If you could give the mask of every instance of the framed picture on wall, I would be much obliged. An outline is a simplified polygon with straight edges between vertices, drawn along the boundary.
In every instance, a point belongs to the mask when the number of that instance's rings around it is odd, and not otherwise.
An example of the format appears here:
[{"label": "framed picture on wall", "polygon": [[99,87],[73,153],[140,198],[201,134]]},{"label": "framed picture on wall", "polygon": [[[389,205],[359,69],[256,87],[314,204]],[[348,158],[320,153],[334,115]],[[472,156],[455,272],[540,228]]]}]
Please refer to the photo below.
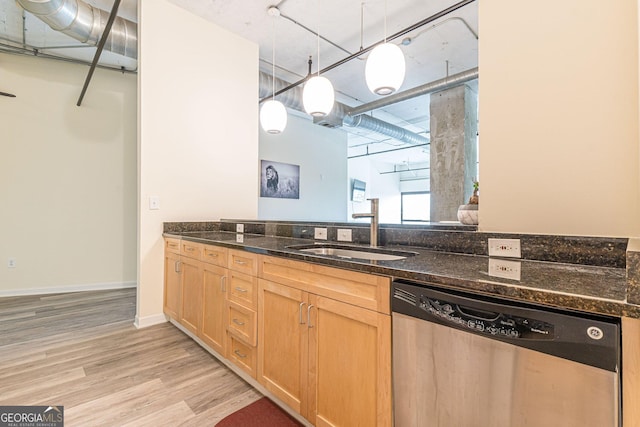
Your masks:
[{"label": "framed picture on wall", "polygon": [[260,192],[260,197],[282,198],[291,199],[299,199],[300,166],[266,160],[260,160],[260,175],[261,179]]}]

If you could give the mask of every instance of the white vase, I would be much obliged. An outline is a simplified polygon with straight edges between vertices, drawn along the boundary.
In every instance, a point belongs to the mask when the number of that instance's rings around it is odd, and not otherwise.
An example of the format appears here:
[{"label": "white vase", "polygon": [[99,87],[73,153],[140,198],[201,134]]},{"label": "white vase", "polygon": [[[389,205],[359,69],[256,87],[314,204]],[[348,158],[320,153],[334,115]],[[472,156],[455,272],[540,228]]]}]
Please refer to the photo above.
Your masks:
[{"label": "white vase", "polygon": [[460,205],[457,212],[457,217],[459,222],[466,225],[478,225],[478,204],[466,204],[464,205]]}]

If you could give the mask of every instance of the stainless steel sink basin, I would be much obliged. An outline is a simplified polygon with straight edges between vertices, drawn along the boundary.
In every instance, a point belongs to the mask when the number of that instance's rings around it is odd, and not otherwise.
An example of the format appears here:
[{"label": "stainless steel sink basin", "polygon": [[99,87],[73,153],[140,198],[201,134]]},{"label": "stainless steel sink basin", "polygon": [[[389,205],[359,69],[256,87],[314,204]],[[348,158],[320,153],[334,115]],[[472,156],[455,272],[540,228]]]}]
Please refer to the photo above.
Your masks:
[{"label": "stainless steel sink basin", "polygon": [[286,248],[298,250],[302,252],[320,255],[334,256],[347,259],[378,260],[385,261],[400,260],[408,257],[418,255],[414,252],[392,250],[388,250],[377,248],[372,248],[336,245],[330,244],[311,244],[309,245],[295,245],[289,246]]}]

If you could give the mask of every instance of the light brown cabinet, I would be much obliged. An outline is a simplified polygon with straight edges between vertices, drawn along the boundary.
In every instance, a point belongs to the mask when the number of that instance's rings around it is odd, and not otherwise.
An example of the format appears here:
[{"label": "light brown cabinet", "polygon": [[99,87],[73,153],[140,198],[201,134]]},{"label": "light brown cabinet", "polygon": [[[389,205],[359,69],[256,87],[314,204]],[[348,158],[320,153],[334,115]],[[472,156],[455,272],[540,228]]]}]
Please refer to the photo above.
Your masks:
[{"label": "light brown cabinet", "polygon": [[228,272],[226,268],[215,265],[204,263],[203,268],[203,290],[202,307],[203,315],[202,328],[200,338],[214,350],[222,355],[225,355],[226,345],[226,324],[225,320],[226,304],[225,297],[227,288]]},{"label": "light brown cabinet", "polygon": [[165,273],[164,312],[206,343],[213,349],[224,356],[226,348],[226,325],[225,321],[227,269],[227,249],[174,239],[166,238],[165,243]]},{"label": "light brown cabinet", "polygon": [[181,285],[180,262],[180,255],[173,252],[165,251],[164,262],[164,278],[165,282],[164,291],[164,297],[163,310],[165,314],[174,319],[180,319],[181,303]]},{"label": "light brown cabinet", "polygon": [[[369,295],[384,295],[381,291],[389,286],[387,278],[264,256],[260,262],[261,276],[268,277],[279,275],[284,284],[262,279],[259,280],[258,347],[258,380],[268,390],[317,426],[391,425],[391,319],[389,314],[360,306],[379,307],[369,299]],[[336,295],[349,302],[337,300]],[[380,309],[388,310],[388,305]]]},{"label": "light brown cabinet", "polygon": [[228,347],[226,357],[252,377],[256,379],[257,353],[257,314],[258,298],[256,273],[258,256],[247,252],[230,249],[228,253],[228,280],[229,284],[226,296],[226,315],[225,322],[227,330]]}]

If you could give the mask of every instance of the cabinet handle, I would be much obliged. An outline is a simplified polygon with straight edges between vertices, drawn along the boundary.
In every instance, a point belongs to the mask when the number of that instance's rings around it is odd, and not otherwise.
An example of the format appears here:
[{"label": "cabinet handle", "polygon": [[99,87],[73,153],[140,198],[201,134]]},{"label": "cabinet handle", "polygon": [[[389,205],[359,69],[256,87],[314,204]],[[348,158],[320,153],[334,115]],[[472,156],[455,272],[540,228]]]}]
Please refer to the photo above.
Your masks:
[{"label": "cabinet handle", "polygon": [[241,358],[246,358],[247,356],[246,354],[242,354],[239,350],[235,350],[234,353],[235,354]]},{"label": "cabinet handle", "polygon": [[245,324],[245,323],[235,318],[232,321],[236,324],[240,326],[244,326]]},{"label": "cabinet handle", "polygon": [[190,252],[191,252],[195,249],[192,247],[186,247],[185,249]]},{"label": "cabinet handle", "polygon": [[235,287],[235,290],[242,293],[247,293],[248,291],[246,289],[238,287]]},{"label": "cabinet handle", "polygon": [[237,260],[236,258],[235,263],[241,265],[245,265],[248,263],[245,261]]},{"label": "cabinet handle", "polygon": [[221,276],[220,280],[221,292],[225,293],[226,291],[226,276]]},{"label": "cabinet handle", "polygon": [[305,322],[303,321],[302,312],[302,308],[304,304],[305,306],[305,302],[301,302],[299,306],[299,324],[304,324]]},{"label": "cabinet handle", "polygon": [[180,267],[181,261],[175,261],[174,267],[174,271],[177,273],[179,273],[181,272]]},{"label": "cabinet handle", "polygon": [[308,328],[312,328],[315,326],[311,324],[310,313],[311,308],[315,307],[313,305],[309,305],[307,309],[307,314]]},{"label": "cabinet handle", "polygon": [[216,253],[208,253],[207,256],[213,258],[217,258],[218,256],[218,254]]}]

